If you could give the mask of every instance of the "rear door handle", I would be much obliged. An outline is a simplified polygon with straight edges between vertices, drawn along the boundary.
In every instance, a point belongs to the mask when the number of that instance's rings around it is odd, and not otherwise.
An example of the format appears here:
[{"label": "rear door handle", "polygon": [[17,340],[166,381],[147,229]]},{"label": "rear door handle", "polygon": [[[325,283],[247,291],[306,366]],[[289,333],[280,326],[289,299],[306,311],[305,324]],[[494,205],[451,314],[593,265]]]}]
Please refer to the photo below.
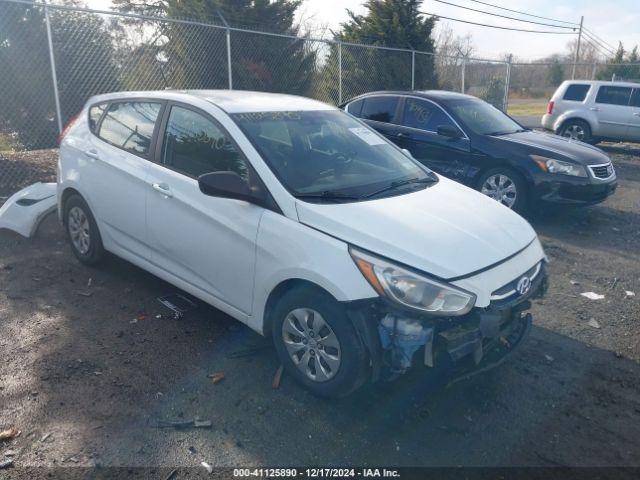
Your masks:
[{"label": "rear door handle", "polygon": [[87,157],[94,159],[99,159],[99,155],[96,149],[91,149],[84,152]]},{"label": "rear door handle", "polygon": [[640,112],[634,112],[633,115],[639,117],[640,117]]},{"label": "rear door handle", "polygon": [[152,188],[167,197],[173,197],[173,194],[168,184],[164,183],[152,183]]},{"label": "rear door handle", "polygon": [[596,112],[600,110],[598,107],[590,107],[591,112],[592,111],[596,111]]},{"label": "rear door handle", "polygon": [[396,136],[399,138],[410,138],[411,136],[410,134],[402,132],[399,132]]}]

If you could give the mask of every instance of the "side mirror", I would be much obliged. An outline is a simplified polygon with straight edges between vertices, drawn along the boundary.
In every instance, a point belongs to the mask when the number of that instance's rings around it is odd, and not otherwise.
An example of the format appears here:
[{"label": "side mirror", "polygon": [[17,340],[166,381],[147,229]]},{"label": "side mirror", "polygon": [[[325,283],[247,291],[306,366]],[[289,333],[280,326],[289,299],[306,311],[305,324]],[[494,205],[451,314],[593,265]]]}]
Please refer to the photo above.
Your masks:
[{"label": "side mirror", "polygon": [[456,138],[461,138],[462,134],[459,129],[451,125],[441,125],[437,127],[437,134],[443,136],[455,139]]},{"label": "side mirror", "polygon": [[214,172],[201,175],[198,179],[199,190],[205,195],[246,201],[256,203],[255,196],[249,187],[246,181],[241,178],[236,172],[228,171],[222,171],[218,172]]}]

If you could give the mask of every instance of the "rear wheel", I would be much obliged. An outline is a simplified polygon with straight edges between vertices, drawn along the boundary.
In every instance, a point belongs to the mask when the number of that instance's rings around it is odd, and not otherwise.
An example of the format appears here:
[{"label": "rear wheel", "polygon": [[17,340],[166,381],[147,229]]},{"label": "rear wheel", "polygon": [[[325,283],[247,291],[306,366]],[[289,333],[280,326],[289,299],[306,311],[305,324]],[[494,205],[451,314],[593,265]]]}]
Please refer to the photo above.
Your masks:
[{"label": "rear wheel", "polygon": [[581,120],[576,119],[574,120],[569,120],[563,124],[559,132],[561,136],[575,140],[581,141],[587,143],[594,143],[590,127],[588,123]]},{"label": "rear wheel", "polygon": [[98,263],[103,259],[105,252],[97,225],[91,211],[85,201],[80,195],[74,194],[68,198],[64,205],[64,222],[73,253],[80,262],[89,265],[93,265]]},{"label": "rear wheel", "polygon": [[489,170],[482,175],[478,183],[480,192],[499,202],[505,206],[516,211],[521,212],[525,211],[528,203],[528,194],[525,182],[519,174],[510,168],[504,167]]},{"label": "rear wheel", "polygon": [[347,316],[342,305],[325,292],[307,287],[299,287],[286,292],[273,310],[273,340],[281,362],[289,374],[315,394],[330,397],[338,397],[347,395],[363,384],[366,377],[367,365],[366,351],[352,323]]}]

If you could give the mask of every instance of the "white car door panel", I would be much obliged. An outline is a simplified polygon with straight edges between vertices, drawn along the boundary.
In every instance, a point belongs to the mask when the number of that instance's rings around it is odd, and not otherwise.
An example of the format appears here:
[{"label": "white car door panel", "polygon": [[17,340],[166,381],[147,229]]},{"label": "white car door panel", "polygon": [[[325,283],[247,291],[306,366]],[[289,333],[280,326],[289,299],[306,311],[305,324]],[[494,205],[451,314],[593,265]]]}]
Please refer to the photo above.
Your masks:
[{"label": "white car door panel", "polygon": [[121,249],[146,259],[150,258],[145,221],[149,160],[142,157],[150,155],[155,121],[161,110],[161,104],[137,101],[116,103],[110,106],[100,126],[99,137],[91,134],[89,144],[84,154],[87,162],[91,164],[91,173],[84,181],[96,210],[94,214],[101,228],[106,248],[114,250]]},{"label": "white car door panel", "polygon": [[157,157],[162,164],[150,164],[146,193],[147,203],[146,223],[152,254],[152,261],[155,265],[245,314],[250,314],[252,305],[257,233],[264,208],[244,201],[208,196],[199,191],[197,176],[214,171],[229,171],[240,165],[240,170],[246,167],[245,160],[220,127],[202,114],[174,104],[165,116],[166,130]]},{"label": "white car door panel", "polygon": [[613,86],[600,86],[594,104],[590,107],[597,117],[599,125],[598,132],[599,136],[621,139],[628,139],[630,124],[632,116],[632,109],[629,105],[629,99],[631,95],[631,88],[627,87]]}]

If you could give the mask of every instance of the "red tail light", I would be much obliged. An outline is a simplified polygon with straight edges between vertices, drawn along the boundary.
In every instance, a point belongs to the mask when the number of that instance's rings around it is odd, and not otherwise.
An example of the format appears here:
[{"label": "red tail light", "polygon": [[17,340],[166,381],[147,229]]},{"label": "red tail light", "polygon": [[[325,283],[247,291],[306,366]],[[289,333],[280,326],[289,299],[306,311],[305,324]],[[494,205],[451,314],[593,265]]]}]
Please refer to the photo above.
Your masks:
[{"label": "red tail light", "polygon": [[63,139],[73,125],[77,120],[80,114],[79,112],[78,114],[74,115],[71,119],[67,125],[60,134],[56,142],[56,144],[58,147],[61,143]]},{"label": "red tail light", "polygon": [[547,112],[548,114],[552,114],[553,112],[554,105],[554,101],[552,100],[551,100],[548,105],[548,109]]}]

